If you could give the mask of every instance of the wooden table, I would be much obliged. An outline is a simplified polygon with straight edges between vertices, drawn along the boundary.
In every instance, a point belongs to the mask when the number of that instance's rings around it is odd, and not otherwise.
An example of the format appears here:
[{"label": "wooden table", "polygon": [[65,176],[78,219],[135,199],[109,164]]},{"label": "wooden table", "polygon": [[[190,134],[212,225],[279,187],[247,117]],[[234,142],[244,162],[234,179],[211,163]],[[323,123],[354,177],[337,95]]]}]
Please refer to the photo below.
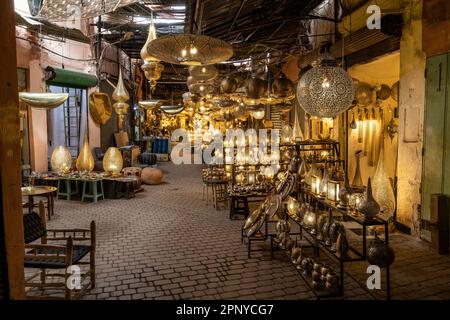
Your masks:
[{"label": "wooden table", "polygon": [[34,197],[38,196],[39,197],[47,197],[47,205],[48,217],[49,221],[54,213],[54,200],[53,195],[57,190],[57,188],[52,186],[31,186],[27,187],[21,187],[22,196],[27,196],[29,201],[28,202],[28,206],[30,214],[33,210],[34,206]]}]

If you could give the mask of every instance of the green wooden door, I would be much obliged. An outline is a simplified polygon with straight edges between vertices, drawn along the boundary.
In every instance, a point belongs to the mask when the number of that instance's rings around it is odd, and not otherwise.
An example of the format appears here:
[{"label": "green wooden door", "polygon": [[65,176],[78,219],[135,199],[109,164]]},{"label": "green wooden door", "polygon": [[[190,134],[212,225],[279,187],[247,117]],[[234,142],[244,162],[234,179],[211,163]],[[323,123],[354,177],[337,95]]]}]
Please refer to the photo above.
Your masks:
[{"label": "green wooden door", "polygon": [[[445,54],[427,59],[426,92],[425,119],[424,126],[424,144],[423,167],[422,192],[422,219],[430,221],[430,195],[438,193],[442,193],[450,195],[450,114],[448,105],[450,100],[450,76],[449,65],[450,54]],[[426,239],[430,240],[430,232],[423,229],[422,234]]]}]

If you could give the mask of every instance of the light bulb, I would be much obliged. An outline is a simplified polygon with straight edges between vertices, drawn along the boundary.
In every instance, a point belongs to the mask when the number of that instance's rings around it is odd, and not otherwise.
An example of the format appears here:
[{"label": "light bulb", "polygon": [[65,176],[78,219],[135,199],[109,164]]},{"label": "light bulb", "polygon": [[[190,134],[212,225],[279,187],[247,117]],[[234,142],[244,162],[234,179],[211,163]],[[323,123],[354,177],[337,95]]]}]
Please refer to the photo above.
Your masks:
[{"label": "light bulb", "polygon": [[186,49],[182,49],[181,51],[181,55],[182,57],[186,57],[187,53],[187,50]]},{"label": "light bulb", "polygon": [[190,54],[192,55],[196,55],[198,51],[196,47],[192,45],[191,44],[190,50]]},{"label": "light bulb", "polygon": [[329,78],[324,78],[322,83],[322,87],[324,88],[328,88],[330,87],[330,83],[328,79]]},{"label": "light bulb", "polygon": [[204,67],[202,67],[201,71],[203,72],[201,73],[206,73],[206,68]]}]

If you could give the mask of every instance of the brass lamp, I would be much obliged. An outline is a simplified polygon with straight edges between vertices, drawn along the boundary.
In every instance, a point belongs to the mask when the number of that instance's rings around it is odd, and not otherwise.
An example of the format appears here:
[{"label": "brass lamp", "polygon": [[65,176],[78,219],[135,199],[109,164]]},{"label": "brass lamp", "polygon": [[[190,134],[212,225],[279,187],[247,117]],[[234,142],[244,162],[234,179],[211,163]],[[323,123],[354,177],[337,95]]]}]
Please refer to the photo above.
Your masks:
[{"label": "brass lamp", "polygon": [[321,179],[316,175],[312,175],[311,178],[311,192],[314,194],[318,195],[320,192],[320,185]]},{"label": "brass lamp", "polygon": [[123,167],[123,160],[122,155],[119,149],[115,147],[110,147],[106,152],[103,159],[103,165],[104,171],[112,175],[113,176],[119,176],[121,171]]},{"label": "brass lamp", "polygon": [[328,181],[327,192],[327,199],[336,203],[340,201],[339,196],[340,185],[339,181],[331,180]]},{"label": "brass lamp", "polygon": [[53,151],[51,157],[51,164],[52,170],[61,175],[69,172],[71,168],[72,162],[72,157],[70,152],[68,148],[64,146],[57,146]]},{"label": "brass lamp", "polygon": [[76,162],[76,167],[78,171],[83,173],[92,171],[94,167],[94,159],[92,153],[90,149],[87,132],[86,130],[84,137],[84,141]]},{"label": "brass lamp", "polygon": [[113,104],[114,109],[118,116],[118,124],[119,132],[121,129],[122,131],[124,118],[128,111],[129,105],[125,102],[129,100],[129,95],[126,89],[123,81],[121,69],[119,72],[119,76],[117,85],[114,91],[112,97],[117,102]]},{"label": "brass lamp", "polygon": [[287,209],[288,211],[291,216],[296,216],[299,208],[299,204],[297,200],[294,198],[290,196],[288,198],[287,205]]}]

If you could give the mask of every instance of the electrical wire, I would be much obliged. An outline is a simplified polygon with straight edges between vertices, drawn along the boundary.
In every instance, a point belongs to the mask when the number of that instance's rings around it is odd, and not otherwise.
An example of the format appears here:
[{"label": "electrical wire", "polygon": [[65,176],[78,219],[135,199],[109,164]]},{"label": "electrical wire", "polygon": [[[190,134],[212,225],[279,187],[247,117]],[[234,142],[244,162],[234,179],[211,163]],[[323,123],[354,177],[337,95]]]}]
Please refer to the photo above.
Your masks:
[{"label": "electrical wire", "polygon": [[87,62],[97,61],[96,60],[95,58],[87,59],[81,59],[69,57],[63,55],[45,47],[42,45],[32,40],[28,39],[18,36],[16,36],[16,39],[18,39],[26,41],[41,48],[41,49],[45,50],[49,52],[65,59],[76,61]]}]

